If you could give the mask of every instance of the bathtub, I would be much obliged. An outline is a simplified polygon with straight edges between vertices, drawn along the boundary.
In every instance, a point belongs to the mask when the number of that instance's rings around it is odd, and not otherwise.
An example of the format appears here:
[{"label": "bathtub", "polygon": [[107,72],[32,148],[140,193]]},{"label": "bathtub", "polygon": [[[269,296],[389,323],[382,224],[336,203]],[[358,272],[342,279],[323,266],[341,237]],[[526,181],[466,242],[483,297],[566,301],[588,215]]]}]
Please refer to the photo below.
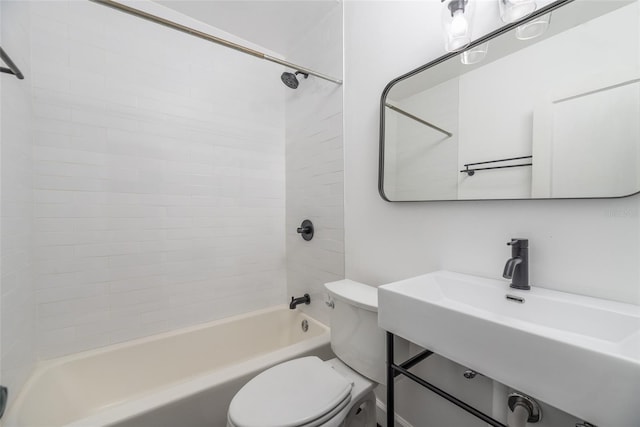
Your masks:
[{"label": "bathtub", "polygon": [[[234,395],[249,379],[269,367],[290,359],[308,355],[316,355],[323,359],[331,358],[329,328],[296,310],[290,310],[285,306],[278,306],[193,327],[44,362],[38,366],[2,422],[2,427],[178,427],[225,427],[228,404]],[[301,326],[304,320],[309,326],[306,333]]]}]

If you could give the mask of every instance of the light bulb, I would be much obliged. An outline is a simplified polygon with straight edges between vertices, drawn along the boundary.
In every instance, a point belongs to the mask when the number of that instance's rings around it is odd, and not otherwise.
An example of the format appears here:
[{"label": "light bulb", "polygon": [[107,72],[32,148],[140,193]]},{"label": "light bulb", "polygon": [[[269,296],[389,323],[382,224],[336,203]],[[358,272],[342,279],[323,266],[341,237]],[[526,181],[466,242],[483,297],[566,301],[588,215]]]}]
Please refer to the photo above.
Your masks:
[{"label": "light bulb", "polygon": [[470,43],[471,21],[473,6],[472,0],[446,0],[443,4],[442,13],[443,11],[442,21],[445,39],[445,49],[449,52],[454,52],[465,48]]},{"label": "light bulb", "polygon": [[468,23],[464,15],[464,11],[461,9],[457,9],[453,14],[453,18],[451,22],[451,27],[450,32],[452,36],[456,37],[463,36],[467,33],[468,29]]}]

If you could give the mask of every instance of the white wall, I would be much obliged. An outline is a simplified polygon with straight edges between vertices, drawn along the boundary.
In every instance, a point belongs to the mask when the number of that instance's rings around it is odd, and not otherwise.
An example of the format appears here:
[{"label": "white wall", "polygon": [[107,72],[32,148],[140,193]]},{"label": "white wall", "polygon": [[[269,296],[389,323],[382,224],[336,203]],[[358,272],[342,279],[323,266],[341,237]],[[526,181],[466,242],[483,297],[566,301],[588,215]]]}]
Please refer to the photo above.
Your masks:
[{"label": "white wall", "polygon": [[[284,223],[285,206],[284,119],[284,86],[279,82],[280,67],[87,1],[34,2],[32,9],[33,85],[37,123],[35,134],[35,283],[37,296],[40,357],[47,358],[109,344],[284,302],[286,289]],[[238,39],[152,3],[139,0],[132,5],[232,40]]]},{"label": "white wall", "polygon": [[[287,295],[299,297],[306,293],[311,295],[311,304],[300,308],[325,323],[329,322],[328,309],[324,304],[326,292],[324,283],[344,278],[344,274],[343,145],[342,86],[311,76],[306,80],[299,76],[300,84],[296,90],[287,89],[286,106],[286,185]],[[343,72],[342,61],[343,45],[342,32],[342,3],[336,2],[332,10],[312,28],[306,34],[287,55],[288,60],[341,79]],[[296,231],[303,219],[311,219],[315,228],[315,235],[311,241],[304,241]]]},{"label": "white wall", "polygon": [[[346,277],[376,285],[439,269],[445,269],[499,279],[509,252],[506,243],[510,237],[529,237],[531,264],[530,271],[532,285],[640,304],[640,209],[638,196],[614,200],[583,200],[385,203],[377,193],[379,97],[390,80],[443,54],[440,26],[440,2],[388,2],[350,1],[345,4],[345,133],[345,241]],[[432,423],[419,410],[426,406],[425,399],[435,399],[425,391],[414,396],[405,394],[418,426],[448,425]],[[496,25],[497,7],[497,2],[485,2],[476,11],[477,28],[486,29]],[[461,392],[455,386],[451,393]]]},{"label": "white wall", "polygon": [[11,402],[29,374],[35,362],[35,317],[34,294],[32,282],[32,191],[32,110],[29,80],[31,76],[30,57],[29,6],[26,2],[14,1],[1,1],[0,9],[1,44],[6,53],[10,56],[25,76],[25,81],[7,74],[0,74],[0,96],[1,188],[0,214],[1,218],[1,249],[0,268],[1,272],[0,305],[0,383],[8,387]]}]

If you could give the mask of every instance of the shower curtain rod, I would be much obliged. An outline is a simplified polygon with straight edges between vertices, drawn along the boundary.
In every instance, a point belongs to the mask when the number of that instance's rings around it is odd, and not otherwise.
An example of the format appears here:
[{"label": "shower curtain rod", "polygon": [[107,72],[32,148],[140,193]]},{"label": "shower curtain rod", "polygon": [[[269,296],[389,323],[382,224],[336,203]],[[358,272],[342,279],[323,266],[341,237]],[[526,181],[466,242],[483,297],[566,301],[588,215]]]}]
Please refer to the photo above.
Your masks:
[{"label": "shower curtain rod", "polygon": [[15,75],[19,79],[23,81],[24,77],[20,70],[2,48],[0,46],[0,58],[9,68],[0,67],[0,72]]},{"label": "shower curtain rod", "polygon": [[274,57],[232,42],[191,28],[180,24],[122,4],[111,0],[89,0],[91,1],[152,22],[183,32],[220,45],[272,62],[303,72],[340,85],[344,82],[343,81],[329,76]]}]

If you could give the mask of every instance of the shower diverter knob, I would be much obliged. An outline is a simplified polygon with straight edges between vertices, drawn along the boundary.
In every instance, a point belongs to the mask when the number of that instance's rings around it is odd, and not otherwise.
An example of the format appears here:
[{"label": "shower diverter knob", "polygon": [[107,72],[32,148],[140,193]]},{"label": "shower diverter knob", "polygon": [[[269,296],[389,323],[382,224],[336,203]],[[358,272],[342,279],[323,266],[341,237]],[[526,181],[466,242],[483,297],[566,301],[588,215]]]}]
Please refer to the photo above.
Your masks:
[{"label": "shower diverter knob", "polygon": [[297,228],[297,233],[301,234],[302,238],[306,241],[308,241],[312,239],[314,234],[314,229],[313,225],[311,221],[307,219],[306,219],[302,222],[301,226]]}]

